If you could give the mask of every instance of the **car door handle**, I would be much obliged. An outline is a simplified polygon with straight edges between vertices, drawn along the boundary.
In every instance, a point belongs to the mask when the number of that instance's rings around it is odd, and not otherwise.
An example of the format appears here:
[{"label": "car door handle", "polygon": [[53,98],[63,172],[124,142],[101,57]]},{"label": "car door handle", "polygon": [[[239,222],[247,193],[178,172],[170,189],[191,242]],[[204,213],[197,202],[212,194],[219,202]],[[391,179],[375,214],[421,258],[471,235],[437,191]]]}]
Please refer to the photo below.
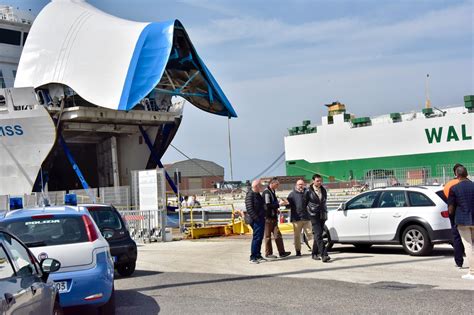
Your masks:
[{"label": "car door handle", "polygon": [[14,304],[16,301],[15,297],[10,293],[6,293],[4,294],[5,300],[8,306],[9,305]]},{"label": "car door handle", "polygon": [[396,213],[392,216],[395,218],[398,218],[402,216],[400,215],[402,214]]},{"label": "car door handle", "polygon": [[364,218],[368,218],[368,215],[366,214],[361,214],[360,217],[361,218],[366,219]]}]

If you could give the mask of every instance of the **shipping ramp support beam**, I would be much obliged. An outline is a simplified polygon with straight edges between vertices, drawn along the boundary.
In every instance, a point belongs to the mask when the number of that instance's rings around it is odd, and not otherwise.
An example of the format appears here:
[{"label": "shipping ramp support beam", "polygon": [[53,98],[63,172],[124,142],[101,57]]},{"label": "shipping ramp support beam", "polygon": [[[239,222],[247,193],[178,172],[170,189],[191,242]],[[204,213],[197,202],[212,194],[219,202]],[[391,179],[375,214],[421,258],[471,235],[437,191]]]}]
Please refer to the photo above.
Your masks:
[{"label": "shipping ramp support beam", "polygon": [[[144,129],[141,125],[139,125],[139,129],[150,151],[152,157],[155,162],[158,166],[160,168],[164,169],[163,165],[154,148],[148,135]],[[165,169],[165,176],[168,183],[176,195],[178,194],[178,190],[174,182],[169,175]]]}]

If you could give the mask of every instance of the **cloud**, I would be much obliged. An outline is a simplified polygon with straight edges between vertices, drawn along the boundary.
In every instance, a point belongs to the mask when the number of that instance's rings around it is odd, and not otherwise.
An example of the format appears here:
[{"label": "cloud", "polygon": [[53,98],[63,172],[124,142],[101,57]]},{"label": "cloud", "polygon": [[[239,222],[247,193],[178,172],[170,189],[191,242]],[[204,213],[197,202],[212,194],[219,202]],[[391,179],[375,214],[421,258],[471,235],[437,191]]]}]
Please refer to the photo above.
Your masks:
[{"label": "cloud", "polygon": [[194,7],[203,9],[225,15],[229,16],[233,16],[239,13],[239,10],[234,6],[232,6],[232,1],[231,3],[227,3],[205,0],[179,0],[178,2],[186,5]]},{"label": "cloud", "polygon": [[455,36],[460,36],[472,33],[472,5],[465,4],[432,11],[416,17],[412,19],[393,22],[382,22],[378,19],[374,20],[367,18],[348,17],[319,21],[314,21],[298,24],[292,24],[273,18],[243,17],[235,17],[213,20],[204,27],[191,27],[189,31],[200,45],[209,46],[235,42],[243,43],[249,46],[276,46],[304,44],[312,44],[341,43],[345,42],[352,43],[369,43],[371,47],[380,47],[384,45],[392,46],[427,38],[443,38]]}]

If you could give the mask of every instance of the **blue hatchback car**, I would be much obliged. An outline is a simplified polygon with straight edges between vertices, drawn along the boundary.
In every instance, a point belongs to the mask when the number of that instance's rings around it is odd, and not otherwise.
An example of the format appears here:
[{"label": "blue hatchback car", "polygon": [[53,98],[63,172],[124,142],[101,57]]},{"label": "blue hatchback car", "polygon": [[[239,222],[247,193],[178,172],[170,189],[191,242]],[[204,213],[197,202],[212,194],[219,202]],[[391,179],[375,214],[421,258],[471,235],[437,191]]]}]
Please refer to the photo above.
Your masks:
[{"label": "blue hatchback car", "polygon": [[86,305],[98,306],[101,314],[115,314],[114,281],[114,265],[110,252],[109,245],[99,231],[94,221],[87,210],[82,210],[76,206],[56,206],[54,207],[36,208],[16,210],[9,212],[0,220],[0,227],[15,235],[27,245],[39,261],[51,257],[61,261],[61,267],[57,272],[50,275],[50,280],[54,281],[60,295],[60,303],[62,307]]}]

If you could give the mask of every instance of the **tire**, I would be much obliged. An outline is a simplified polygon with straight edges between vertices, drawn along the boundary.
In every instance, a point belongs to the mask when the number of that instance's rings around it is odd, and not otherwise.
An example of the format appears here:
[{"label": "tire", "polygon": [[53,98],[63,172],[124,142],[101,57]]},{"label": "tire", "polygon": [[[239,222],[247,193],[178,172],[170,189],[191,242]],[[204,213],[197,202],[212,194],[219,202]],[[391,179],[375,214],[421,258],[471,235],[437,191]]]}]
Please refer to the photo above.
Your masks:
[{"label": "tire", "polygon": [[325,242],[327,251],[331,250],[334,244],[335,243],[331,241],[331,239],[329,231],[326,226],[325,228],[324,226],[323,237],[323,241]]},{"label": "tire", "polygon": [[117,265],[117,272],[122,276],[127,277],[131,275],[132,275],[135,270],[136,266],[136,262],[130,262],[128,263],[119,265],[118,267]]},{"label": "tire", "polygon": [[417,225],[410,225],[403,231],[401,242],[406,253],[412,256],[424,256],[430,254],[433,248],[430,238],[426,229],[421,226]]},{"label": "tire", "polygon": [[62,307],[60,305],[59,301],[59,297],[56,297],[55,302],[54,300],[53,313],[51,314],[56,315],[63,315],[64,313]]},{"label": "tire", "polygon": [[108,301],[104,305],[100,306],[98,310],[98,314],[103,315],[115,315],[115,291],[113,286],[111,295]]},{"label": "tire", "polygon": [[358,243],[354,243],[356,244],[352,244],[356,249],[363,250],[367,250],[371,248],[372,246],[372,244]]}]

